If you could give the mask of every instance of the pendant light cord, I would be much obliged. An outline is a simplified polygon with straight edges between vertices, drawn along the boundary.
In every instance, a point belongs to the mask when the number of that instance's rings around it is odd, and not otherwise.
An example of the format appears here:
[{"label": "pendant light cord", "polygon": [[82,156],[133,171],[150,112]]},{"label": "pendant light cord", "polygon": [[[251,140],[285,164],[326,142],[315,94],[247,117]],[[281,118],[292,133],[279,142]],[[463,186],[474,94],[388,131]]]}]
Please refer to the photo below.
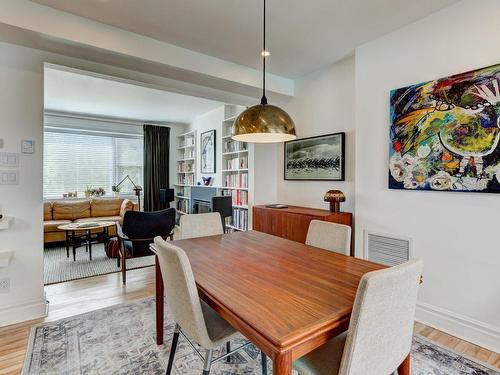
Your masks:
[{"label": "pendant light cord", "polygon": [[263,48],[262,52],[263,64],[263,82],[261,104],[263,105],[267,104],[267,99],[265,94],[266,84],[266,0],[263,0]]}]

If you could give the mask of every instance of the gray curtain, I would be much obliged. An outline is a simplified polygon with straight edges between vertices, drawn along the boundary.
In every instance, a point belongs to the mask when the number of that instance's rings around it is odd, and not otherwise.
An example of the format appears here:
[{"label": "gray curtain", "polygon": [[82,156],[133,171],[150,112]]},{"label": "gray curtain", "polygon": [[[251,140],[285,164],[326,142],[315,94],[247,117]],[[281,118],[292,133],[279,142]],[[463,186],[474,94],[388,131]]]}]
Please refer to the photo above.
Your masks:
[{"label": "gray curtain", "polygon": [[170,128],[162,126],[143,125],[144,137],[144,211],[156,211],[165,208],[160,202],[160,189],[164,188],[169,189],[169,146]]}]

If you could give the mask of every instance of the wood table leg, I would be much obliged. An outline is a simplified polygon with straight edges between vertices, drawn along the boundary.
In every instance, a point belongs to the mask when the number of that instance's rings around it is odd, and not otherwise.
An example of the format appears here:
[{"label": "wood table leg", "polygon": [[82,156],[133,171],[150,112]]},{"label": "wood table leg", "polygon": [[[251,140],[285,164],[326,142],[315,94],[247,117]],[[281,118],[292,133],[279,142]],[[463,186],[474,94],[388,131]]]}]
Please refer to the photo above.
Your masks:
[{"label": "wood table leg", "polygon": [[291,352],[286,352],[278,354],[273,358],[273,375],[291,375],[292,373],[292,361]]},{"label": "wood table leg", "polygon": [[156,285],[156,335],[157,345],[162,345],[164,341],[164,287],[159,263],[158,256],[155,256],[155,263]]},{"label": "wood table leg", "polygon": [[410,353],[399,366],[398,369],[398,375],[410,375],[411,372],[410,367],[410,361],[411,363],[410,357]]}]

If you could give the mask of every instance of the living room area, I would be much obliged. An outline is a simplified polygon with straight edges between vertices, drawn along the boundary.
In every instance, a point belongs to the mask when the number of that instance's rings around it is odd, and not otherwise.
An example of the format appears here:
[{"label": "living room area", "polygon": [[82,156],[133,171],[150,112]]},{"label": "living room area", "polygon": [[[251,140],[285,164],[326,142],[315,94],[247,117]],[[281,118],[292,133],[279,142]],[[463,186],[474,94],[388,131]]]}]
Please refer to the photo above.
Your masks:
[{"label": "living room area", "polygon": [[[47,285],[99,275],[120,272],[124,266],[121,261],[117,233],[117,225],[122,225],[126,211],[143,211],[146,204],[151,211],[170,207],[172,199],[159,202],[147,200],[148,182],[144,180],[144,135],[148,127],[163,127],[169,130],[168,136],[160,141],[167,144],[172,156],[166,154],[161,167],[166,169],[166,179],[162,183],[163,191],[171,191],[170,187],[177,177],[177,167],[178,137],[189,130],[193,123],[208,112],[222,108],[223,103],[141,86],[131,81],[125,82],[112,77],[55,65],[47,65],[44,70],[44,89],[43,186],[44,208],[44,284]],[[129,257],[125,266],[127,270],[153,266],[155,257],[149,255],[141,257]]]}]

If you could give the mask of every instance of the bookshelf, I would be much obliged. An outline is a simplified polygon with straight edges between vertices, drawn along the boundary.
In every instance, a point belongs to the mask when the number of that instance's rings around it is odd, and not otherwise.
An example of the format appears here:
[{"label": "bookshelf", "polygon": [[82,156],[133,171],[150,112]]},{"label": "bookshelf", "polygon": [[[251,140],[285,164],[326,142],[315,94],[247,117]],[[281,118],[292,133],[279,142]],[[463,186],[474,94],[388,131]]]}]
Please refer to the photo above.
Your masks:
[{"label": "bookshelf", "polygon": [[249,159],[250,153],[248,143],[236,141],[231,138],[232,127],[237,116],[244,108],[239,106],[225,105],[225,118],[222,123],[222,162],[221,166],[222,180],[221,194],[232,196],[233,216],[226,225],[233,230],[241,231],[245,231],[249,229],[250,219],[250,211],[251,203],[249,192],[250,180]]},{"label": "bookshelf", "polygon": [[177,143],[176,182],[174,185],[174,190],[175,206],[177,210],[178,219],[180,215],[190,213],[190,192],[191,186],[195,184],[196,178],[196,132],[195,130],[177,136]]}]

